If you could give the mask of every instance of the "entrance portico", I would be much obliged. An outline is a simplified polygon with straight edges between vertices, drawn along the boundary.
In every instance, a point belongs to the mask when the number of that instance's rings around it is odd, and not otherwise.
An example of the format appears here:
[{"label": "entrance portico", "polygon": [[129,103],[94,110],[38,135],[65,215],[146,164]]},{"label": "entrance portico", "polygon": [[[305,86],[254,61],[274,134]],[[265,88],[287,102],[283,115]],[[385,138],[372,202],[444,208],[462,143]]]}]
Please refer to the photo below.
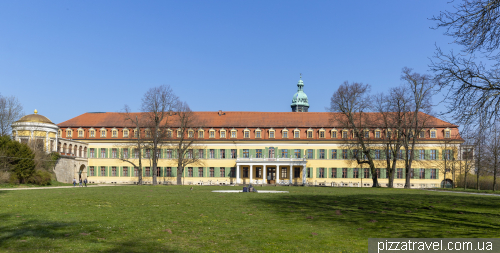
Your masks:
[{"label": "entrance portico", "polygon": [[236,165],[236,183],[250,184],[280,184],[284,185],[295,184],[305,184],[306,166],[307,161],[303,158],[237,158]]}]

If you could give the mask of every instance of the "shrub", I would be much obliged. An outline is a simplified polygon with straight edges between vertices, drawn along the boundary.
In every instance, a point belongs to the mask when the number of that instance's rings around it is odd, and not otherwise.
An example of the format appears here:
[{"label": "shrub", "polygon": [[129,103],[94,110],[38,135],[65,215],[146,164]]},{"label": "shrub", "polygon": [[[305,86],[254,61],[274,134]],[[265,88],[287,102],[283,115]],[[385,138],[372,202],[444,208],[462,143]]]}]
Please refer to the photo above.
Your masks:
[{"label": "shrub", "polygon": [[7,171],[0,171],[0,184],[9,183],[10,181],[10,173]]},{"label": "shrub", "polygon": [[29,183],[44,186],[49,184],[50,186],[52,177],[50,173],[46,171],[42,170],[36,170],[34,174],[26,181]]}]

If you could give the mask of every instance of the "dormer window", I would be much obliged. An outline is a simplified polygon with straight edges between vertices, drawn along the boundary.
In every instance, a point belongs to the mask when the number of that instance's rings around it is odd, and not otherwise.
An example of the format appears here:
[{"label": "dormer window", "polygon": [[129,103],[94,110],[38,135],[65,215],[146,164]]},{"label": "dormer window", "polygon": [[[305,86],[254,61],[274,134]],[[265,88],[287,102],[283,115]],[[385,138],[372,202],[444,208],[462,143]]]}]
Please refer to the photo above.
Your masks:
[{"label": "dormer window", "polygon": [[118,136],[118,130],[117,129],[113,129],[112,132],[112,136],[113,138],[117,138]]},{"label": "dormer window", "polygon": [[369,137],[370,139],[370,131],[368,130],[364,130],[364,138],[368,139]]},{"label": "dormer window", "polygon": [[269,131],[269,137],[270,139],[274,139],[275,137],[275,130],[271,128]]},{"label": "dormer window", "polygon": [[343,139],[347,139],[348,137],[348,130],[343,130],[342,133],[342,137]]},{"label": "dormer window", "polygon": [[445,138],[451,138],[451,131],[448,127],[447,130],[446,128],[444,132]]},{"label": "dormer window", "polygon": [[307,130],[307,138],[313,138],[313,131],[311,128]]},{"label": "dormer window", "polygon": [[72,130],[71,129],[67,129],[66,132],[66,136],[67,138],[71,138],[72,136]]},{"label": "dormer window", "polygon": [[182,129],[178,129],[177,132],[177,138],[181,138],[182,136]]},{"label": "dormer window", "polygon": [[128,129],[124,129],[123,132],[123,136],[124,138],[128,138],[129,136],[129,130]]},{"label": "dormer window", "polygon": [[387,129],[386,136],[389,140],[390,139],[392,138],[392,131],[389,129]]},{"label": "dormer window", "polygon": [[255,130],[255,138],[261,138],[261,131],[262,130],[259,129]]},{"label": "dormer window", "polygon": [[285,128],[282,132],[282,138],[288,138],[288,130]]},{"label": "dormer window", "polygon": [[204,137],[204,130],[200,129],[199,131],[198,129],[198,138],[203,139]]},{"label": "dormer window", "polygon": [[188,132],[188,138],[194,138],[194,131],[190,129]]},{"label": "dormer window", "polygon": [[148,128],[147,130],[146,128],[145,133],[146,138],[150,138],[151,136],[151,132]]},{"label": "dormer window", "polygon": [[338,138],[337,135],[337,130],[336,129],[332,129],[331,132],[331,138],[335,139]]},{"label": "dormer window", "polygon": [[220,129],[220,138],[226,138],[226,130],[222,129],[221,131]]},{"label": "dormer window", "polygon": [[381,138],[381,132],[378,128],[376,131],[375,129],[375,138]]},{"label": "dormer window", "polygon": [[101,129],[100,132],[100,136],[101,138],[105,138],[106,136],[106,130],[105,129]]},{"label": "dormer window", "polygon": [[215,130],[213,129],[212,128],[209,132],[209,138],[215,138]]},{"label": "dormer window", "polygon": [[234,129],[232,129],[231,132],[231,138],[237,138],[237,131]]},{"label": "dormer window", "polygon": [[134,137],[137,138],[139,137],[139,130],[138,129],[134,129]]},{"label": "dormer window", "polygon": [[61,138],[62,132],[61,130],[58,130],[58,137]]},{"label": "dormer window", "polygon": [[430,138],[436,138],[436,137],[437,133],[436,135],[437,131],[435,129],[431,129],[430,134]]},{"label": "dormer window", "polygon": [[84,131],[80,129],[79,131],[78,129],[78,137],[81,138],[83,137],[84,133]]},{"label": "dormer window", "polygon": [[250,136],[250,131],[247,129],[245,129],[244,132],[244,138],[249,138]]},{"label": "dormer window", "polygon": [[89,131],[89,137],[94,138],[95,136],[95,131],[92,127]]},{"label": "dormer window", "polygon": [[419,138],[425,138],[425,130],[421,130],[419,136]]},{"label": "dormer window", "polygon": [[325,138],[325,131],[323,128],[319,130],[319,138]]},{"label": "dormer window", "polygon": [[294,138],[300,138],[300,130],[296,129],[295,131],[294,129]]}]

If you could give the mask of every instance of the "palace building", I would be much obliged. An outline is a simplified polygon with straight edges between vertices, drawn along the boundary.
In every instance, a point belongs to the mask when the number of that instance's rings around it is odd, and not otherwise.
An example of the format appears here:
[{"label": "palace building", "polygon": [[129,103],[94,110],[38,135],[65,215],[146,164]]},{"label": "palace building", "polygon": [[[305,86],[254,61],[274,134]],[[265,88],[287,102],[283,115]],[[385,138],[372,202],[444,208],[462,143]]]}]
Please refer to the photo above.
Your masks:
[{"label": "palace building", "polygon": [[[371,172],[366,165],[360,167],[353,158],[353,150],[346,145],[353,140],[353,133],[334,120],[336,114],[325,112],[308,112],[309,105],[307,96],[304,92],[304,84],[302,80],[297,83],[298,90],[293,97],[290,112],[193,112],[206,126],[191,129],[188,137],[198,139],[188,155],[197,155],[200,159],[199,163],[186,166],[182,175],[184,184],[203,185],[257,184],[348,186],[353,187],[372,186]],[[160,151],[157,171],[152,171],[149,150],[136,151],[133,147],[136,130],[130,122],[126,121],[122,113],[105,112],[101,113],[86,113],[58,124],[57,135],[52,130],[47,132],[44,144],[50,151],[57,151],[65,156],[86,159],[86,164],[72,170],[73,176],[87,178],[90,182],[103,183],[133,184],[137,182],[139,170],[129,163],[119,158],[128,157],[132,162],[141,155],[143,180],[151,183],[153,173],[157,174],[159,183],[176,183],[177,163],[175,150],[165,148]],[[460,138],[451,140],[451,136],[459,136],[458,126],[431,116],[424,132],[420,133],[413,165],[411,182],[414,187],[439,187],[445,178],[441,164],[445,157],[457,157],[461,155],[455,149],[464,141]],[[383,187],[388,184],[388,174],[385,168],[384,151],[375,149],[374,154],[379,182]],[[364,133],[370,139],[382,141],[387,131],[381,127],[368,129]],[[403,187],[405,178],[404,164],[401,160],[395,175],[394,187]],[[15,138],[20,140],[34,134],[25,131],[21,133],[13,124]],[[451,143],[443,148],[443,142]]]}]

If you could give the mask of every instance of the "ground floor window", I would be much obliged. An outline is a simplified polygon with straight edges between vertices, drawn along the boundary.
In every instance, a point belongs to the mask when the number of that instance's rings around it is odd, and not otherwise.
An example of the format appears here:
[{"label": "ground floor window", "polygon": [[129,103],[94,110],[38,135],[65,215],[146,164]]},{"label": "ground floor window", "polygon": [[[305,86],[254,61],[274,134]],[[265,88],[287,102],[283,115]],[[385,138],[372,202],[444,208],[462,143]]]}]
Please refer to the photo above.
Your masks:
[{"label": "ground floor window", "polygon": [[398,168],[397,171],[397,179],[402,179],[402,168]]},{"label": "ground floor window", "polygon": [[376,171],[376,177],[379,178],[380,178],[380,169],[377,168]]},{"label": "ground floor window", "polygon": [[104,176],[106,176],[106,169],[103,165],[103,167],[101,167],[100,172],[101,170],[101,174],[99,175]]},{"label": "ground floor window", "polygon": [[145,170],[145,176],[147,177],[151,177],[151,172],[150,167],[146,167]]},{"label": "ground floor window", "polygon": [[337,178],[337,168],[332,168],[331,174],[332,172],[331,177],[332,178]]},{"label": "ground floor window", "polygon": [[261,167],[257,167],[256,170],[256,178],[262,178],[262,168]]},{"label": "ground floor window", "polygon": [[311,170],[310,168],[307,168],[307,177],[310,178],[311,176],[311,172],[310,174]]},{"label": "ground floor window", "polygon": [[123,167],[123,175],[124,177],[128,177],[129,176],[128,171],[128,167]]},{"label": "ground floor window", "polygon": [[160,177],[161,175],[161,167],[157,167],[157,177]]},{"label": "ground floor window", "polygon": [[[222,167],[220,169],[220,177],[225,177],[225,169],[226,168]],[[232,170],[231,171],[232,173]]]},{"label": "ground floor window", "polygon": [[193,177],[193,167],[188,167],[188,177]]},{"label": "ground floor window", "polygon": [[247,167],[243,167],[243,178],[248,178],[249,177],[249,173],[247,172],[249,172],[249,168]]},{"label": "ground floor window", "polygon": [[359,178],[359,169],[358,168],[354,168],[353,171],[353,178]]},{"label": "ground floor window", "polygon": [[421,179],[425,179],[425,169],[420,169],[419,178]]},{"label": "ground floor window", "polygon": [[230,177],[236,177],[236,168],[234,167],[233,166],[230,170]]},{"label": "ground floor window", "polygon": [[172,171],[171,167],[167,167],[166,170],[166,177],[171,177],[172,175]]},{"label": "ground floor window", "polygon": [[203,177],[204,175],[203,167],[199,167],[198,170],[198,175],[199,177]]},{"label": "ground floor window", "polygon": [[300,168],[296,167],[295,169],[294,167],[294,178],[300,178]]},{"label": "ground floor window", "polygon": [[214,177],[214,167],[210,167],[209,172],[209,177]]},{"label": "ground floor window", "polygon": [[90,169],[90,176],[95,176],[95,171],[94,166],[91,166]]},{"label": "ground floor window", "polygon": [[317,177],[321,178],[325,178],[325,169],[323,168],[319,168],[319,176]]},{"label": "ground floor window", "polygon": [[436,169],[431,169],[431,179],[436,179],[437,178],[436,175]]},{"label": "ground floor window", "polygon": [[137,167],[135,167],[134,170],[134,176],[137,177],[139,176],[139,171]]},{"label": "ground floor window", "polygon": [[347,168],[343,168],[342,171],[342,178],[347,178]]},{"label": "ground floor window", "polygon": [[366,167],[364,170],[364,178],[369,178],[369,173],[370,175],[369,171],[368,167],[367,169]]},{"label": "ground floor window", "polygon": [[281,168],[281,178],[287,178],[287,168]]}]

